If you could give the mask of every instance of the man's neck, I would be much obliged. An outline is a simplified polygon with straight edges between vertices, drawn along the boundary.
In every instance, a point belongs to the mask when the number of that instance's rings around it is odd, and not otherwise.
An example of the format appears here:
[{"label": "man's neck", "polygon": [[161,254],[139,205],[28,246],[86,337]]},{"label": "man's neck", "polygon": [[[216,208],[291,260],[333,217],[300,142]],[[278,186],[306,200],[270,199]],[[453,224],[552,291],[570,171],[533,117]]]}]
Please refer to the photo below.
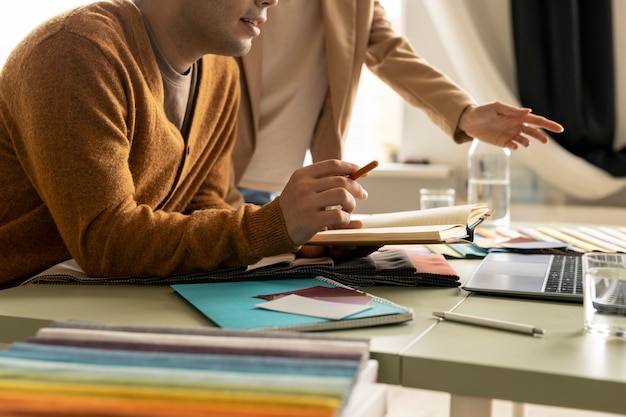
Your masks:
[{"label": "man's neck", "polygon": [[170,28],[172,16],[176,15],[170,10],[168,10],[156,1],[132,0],[140,12],[145,24],[151,32],[153,40],[164,58],[171,67],[181,74],[187,73],[196,60],[185,60],[179,48],[175,47],[175,43],[172,37],[174,33]]}]

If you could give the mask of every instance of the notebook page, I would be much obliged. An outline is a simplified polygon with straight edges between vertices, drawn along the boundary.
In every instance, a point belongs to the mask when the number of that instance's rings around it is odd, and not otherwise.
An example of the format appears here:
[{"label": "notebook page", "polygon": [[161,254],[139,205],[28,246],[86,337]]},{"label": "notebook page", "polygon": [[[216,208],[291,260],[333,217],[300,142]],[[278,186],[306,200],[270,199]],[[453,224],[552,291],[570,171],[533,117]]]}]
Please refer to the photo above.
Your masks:
[{"label": "notebook page", "polygon": [[431,209],[397,212],[373,214],[361,219],[364,228],[393,227],[397,227],[421,225],[443,225],[447,224],[454,225],[458,224],[462,225],[466,225],[471,211],[474,205],[458,205],[460,206],[440,207]]}]

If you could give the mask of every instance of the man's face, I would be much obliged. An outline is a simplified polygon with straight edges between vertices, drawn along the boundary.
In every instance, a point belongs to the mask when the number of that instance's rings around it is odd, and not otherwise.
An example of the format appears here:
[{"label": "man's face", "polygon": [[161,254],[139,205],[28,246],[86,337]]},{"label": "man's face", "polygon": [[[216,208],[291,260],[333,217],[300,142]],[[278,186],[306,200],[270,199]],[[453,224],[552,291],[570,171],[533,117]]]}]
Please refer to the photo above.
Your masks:
[{"label": "man's face", "polygon": [[277,0],[266,1],[252,0],[184,0],[182,9],[183,15],[181,22],[181,27],[177,28],[179,32],[185,35],[179,39],[184,40],[187,46],[192,46],[203,54],[217,54],[231,56],[241,56],[248,52],[251,47],[252,40],[260,34],[260,25],[265,22],[267,8],[275,5]]}]

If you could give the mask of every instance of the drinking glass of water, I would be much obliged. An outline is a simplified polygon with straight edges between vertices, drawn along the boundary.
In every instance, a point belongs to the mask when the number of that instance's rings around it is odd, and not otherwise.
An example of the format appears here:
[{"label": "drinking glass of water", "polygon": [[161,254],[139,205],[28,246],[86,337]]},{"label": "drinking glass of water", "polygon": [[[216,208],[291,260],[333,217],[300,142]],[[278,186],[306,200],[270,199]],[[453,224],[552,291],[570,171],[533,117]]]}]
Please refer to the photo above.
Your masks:
[{"label": "drinking glass of water", "polygon": [[584,327],[588,332],[620,337],[626,337],[626,254],[590,252],[583,255],[584,290]]},{"label": "drinking glass of water", "polygon": [[420,196],[420,209],[426,209],[431,208],[453,206],[455,203],[455,189],[453,188],[433,189],[435,188],[422,188],[419,190]]}]

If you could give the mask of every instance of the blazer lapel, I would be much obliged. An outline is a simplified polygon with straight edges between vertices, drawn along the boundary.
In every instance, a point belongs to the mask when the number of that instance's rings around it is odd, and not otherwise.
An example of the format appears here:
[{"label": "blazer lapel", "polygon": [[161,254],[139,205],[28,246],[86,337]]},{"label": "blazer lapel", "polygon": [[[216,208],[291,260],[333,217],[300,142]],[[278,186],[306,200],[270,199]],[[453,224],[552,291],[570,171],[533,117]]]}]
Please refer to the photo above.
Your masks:
[{"label": "blazer lapel", "polygon": [[357,0],[321,0],[326,42],[325,46],[327,59],[330,91],[332,91],[331,101],[336,122],[340,126],[347,95],[349,91],[357,39],[356,24]]}]

